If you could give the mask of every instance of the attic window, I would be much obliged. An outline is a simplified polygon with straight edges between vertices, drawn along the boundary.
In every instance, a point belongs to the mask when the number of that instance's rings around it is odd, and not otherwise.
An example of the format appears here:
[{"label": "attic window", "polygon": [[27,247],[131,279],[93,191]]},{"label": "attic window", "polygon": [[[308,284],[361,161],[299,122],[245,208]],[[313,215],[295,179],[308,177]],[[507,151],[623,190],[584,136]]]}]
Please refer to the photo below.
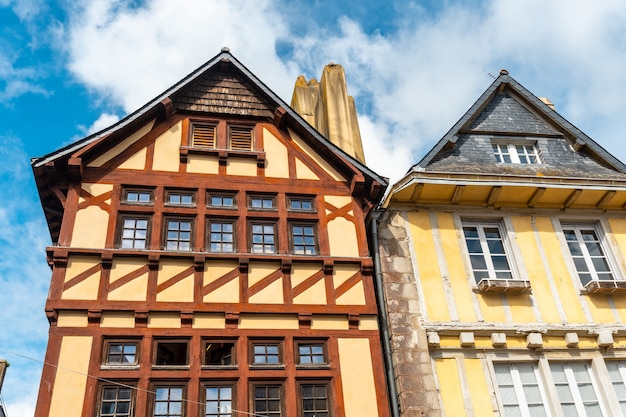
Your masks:
[{"label": "attic window", "polygon": [[229,126],[229,149],[237,151],[249,151],[253,150],[253,131],[251,126]]},{"label": "attic window", "polygon": [[497,162],[501,163],[522,164],[541,164],[540,156],[535,144],[505,143],[493,143],[492,146]]},{"label": "attic window", "polygon": [[216,148],[216,124],[198,123],[194,123],[192,126],[192,146],[196,147],[209,148]]}]

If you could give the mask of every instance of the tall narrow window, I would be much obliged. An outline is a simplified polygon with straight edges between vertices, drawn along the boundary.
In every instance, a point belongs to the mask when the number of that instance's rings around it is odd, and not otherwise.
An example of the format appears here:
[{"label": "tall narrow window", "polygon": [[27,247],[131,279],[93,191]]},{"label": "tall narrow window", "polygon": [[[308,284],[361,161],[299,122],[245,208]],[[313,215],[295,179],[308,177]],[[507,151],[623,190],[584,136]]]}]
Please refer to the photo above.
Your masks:
[{"label": "tall narrow window", "polygon": [[329,406],[328,389],[327,384],[302,384],[300,387],[300,396],[301,402],[300,406],[301,412],[301,417],[328,417],[330,414]]},{"label": "tall narrow window", "polygon": [[276,233],[275,224],[271,223],[251,223],[251,253],[276,253]]},{"label": "tall narrow window", "polygon": [[290,224],[290,235],[293,254],[308,255],[313,255],[317,254],[317,250],[315,230],[315,226],[310,224]]},{"label": "tall narrow window", "polygon": [[234,239],[234,221],[209,220],[209,227],[208,243],[210,252],[235,252]]},{"label": "tall narrow window", "polygon": [[139,249],[143,249],[147,248],[149,232],[150,221],[149,217],[139,216],[122,216],[122,221],[120,235],[120,248]]},{"label": "tall narrow window", "polygon": [[598,388],[593,378],[590,363],[551,363],[550,366],[554,382],[560,403],[563,411],[563,415],[577,417],[600,417],[608,415],[604,411],[598,395]]},{"label": "tall narrow window", "polygon": [[494,365],[495,372],[500,398],[505,416],[534,417],[547,417],[546,402],[546,396],[542,386],[538,383],[540,379],[537,365],[533,363],[517,364],[498,364]]},{"label": "tall narrow window", "polygon": [[205,386],[205,406],[204,417],[230,417],[232,414],[233,390],[233,386],[221,386]]},{"label": "tall narrow window", "polygon": [[100,404],[98,416],[101,417],[128,417],[132,416],[134,396],[134,389],[130,387],[113,385],[114,386],[104,386],[102,387]]},{"label": "tall narrow window", "polygon": [[571,255],[579,277],[583,286],[592,280],[611,280],[615,279],[609,260],[603,246],[597,230],[594,225],[563,225],[563,232]]},{"label": "tall narrow window", "polygon": [[606,364],[610,377],[610,379],[616,393],[622,412],[626,416],[626,361],[607,361]]},{"label": "tall narrow window", "polygon": [[192,221],[183,219],[166,219],[165,244],[165,250],[174,250],[187,251],[192,249]]},{"label": "tall narrow window", "polygon": [[269,417],[280,417],[282,414],[282,404],[281,397],[282,385],[255,385],[253,388],[253,406],[254,414]]},{"label": "tall narrow window", "polygon": [[179,386],[159,386],[155,388],[154,417],[176,417],[184,415],[184,388]]},{"label": "tall narrow window", "polygon": [[463,230],[473,272],[476,282],[480,282],[483,279],[511,279],[513,276],[511,267],[508,259],[499,224],[487,223],[475,223],[463,222]]}]

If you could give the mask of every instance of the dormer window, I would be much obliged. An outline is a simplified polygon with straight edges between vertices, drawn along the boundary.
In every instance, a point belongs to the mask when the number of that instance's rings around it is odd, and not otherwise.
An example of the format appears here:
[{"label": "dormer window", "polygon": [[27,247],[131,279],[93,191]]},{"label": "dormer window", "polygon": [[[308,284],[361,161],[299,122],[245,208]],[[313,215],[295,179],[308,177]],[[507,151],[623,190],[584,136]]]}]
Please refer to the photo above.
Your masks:
[{"label": "dormer window", "polygon": [[501,163],[522,164],[540,164],[541,162],[538,151],[535,144],[505,143],[493,143],[492,146],[497,162]]}]

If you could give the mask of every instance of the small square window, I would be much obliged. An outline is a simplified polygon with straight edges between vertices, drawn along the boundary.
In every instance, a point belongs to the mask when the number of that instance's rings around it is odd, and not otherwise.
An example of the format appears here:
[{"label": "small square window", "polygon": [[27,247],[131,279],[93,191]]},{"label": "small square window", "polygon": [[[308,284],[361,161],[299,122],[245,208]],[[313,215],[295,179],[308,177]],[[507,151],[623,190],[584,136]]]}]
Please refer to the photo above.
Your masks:
[{"label": "small square window", "polygon": [[232,208],[236,208],[236,200],[234,194],[224,193],[209,193],[208,205],[211,207]]},{"label": "small square window", "polygon": [[168,205],[187,206],[191,206],[195,205],[195,194],[192,192],[172,191],[168,191],[166,195],[167,201],[166,199]]},{"label": "small square window", "polygon": [[123,202],[129,204],[152,204],[153,200],[153,192],[150,190],[125,189],[124,189],[124,195]]},{"label": "small square window", "polygon": [[208,246],[210,252],[226,252],[230,253],[235,251],[235,225],[234,221],[211,220],[209,220]]},{"label": "small square window", "polygon": [[315,210],[314,202],[313,198],[307,197],[288,197],[288,206],[289,210],[296,211],[303,211],[314,212]]},{"label": "small square window", "polygon": [[204,417],[232,417],[232,406],[234,399],[234,385],[223,385],[205,385],[204,390],[205,388],[204,397],[205,400]]},{"label": "small square window", "polygon": [[296,342],[297,349],[296,350],[296,361],[298,365],[311,366],[327,364],[326,347],[326,343],[321,341],[309,342],[298,341],[300,342]]},{"label": "small square window", "polygon": [[300,391],[299,391],[301,402],[299,408],[301,412],[300,417],[330,417],[329,398],[329,393],[328,384],[323,382],[317,383],[306,383],[300,384]]},{"label": "small square window", "polygon": [[249,201],[249,208],[254,209],[268,210],[275,209],[276,205],[275,203],[276,199],[275,196],[250,196]]},{"label": "small square window", "polygon": [[290,224],[290,234],[292,254],[305,255],[316,255],[317,253],[315,226],[311,224]]},{"label": "small square window", "polygon": [[185,219],[166,219],[165,242],[165,249],[168,250],[188,251],[192,249],[193,223],[191,220]]},{"label": "small square window", "polygon": [[251,244],[250,249],[251,253],[276,253],[276,228],[274,223],[251,223]]},{"label": "small square window", "polygon": [[237,362],[235,360],[236,354],[236,344],[234,341],[212,340],[204,342],[204,358],[203,365],[216,366],[224,366],[233,365]]},{"label": "small square window", "polygon": [[254,341],[251,345],[252,355],[251,360],[251,364],[256,365],[279,365],[283,363],[282,358],[282,349],[281,342],[275,341],[268,342],[260,341]]},{"label": "small square window", "polygon": [[270,417],[281,417],[283,405],[282,403],[283,391],[283,386],[280,384],[255,384],[252,389],[253,397],[253,409],[254,415]]},{"label": "small square window", "polygon": [[138,342],[114,341],[107,341],[105,344],[105,351],[106,355],[104,359],[104,364],[107,365],[121,366],[136,365],[138,356],[137,353]]},{"label": "small square window", "polygon": [[134,398],[135,390],[125,382],[125,386],[117,385],[106,385],[102,386],[100,394],[100,400],[98,417],[129,417],[133,415]]},{"label": "small square window", "polygon": [[154,392],[154,408],[153,417],[178,417],[183,416],[186,402],[185,397],[185,387],[181,386],[156,386],[153,388]]},{"label": "small square window", "polygon": [[188,364],[188,354],[187,356],[188,345],[188,341],[157,341],[156,343],[154,364],[160,366],[183,366]]},{"label": "small square window", "polygon": [[136,249],[144,249],[148,248],[150,227],[150,218],[146,216],[137,216],[123,215],[121,219],[119,245],[121,248]]}]

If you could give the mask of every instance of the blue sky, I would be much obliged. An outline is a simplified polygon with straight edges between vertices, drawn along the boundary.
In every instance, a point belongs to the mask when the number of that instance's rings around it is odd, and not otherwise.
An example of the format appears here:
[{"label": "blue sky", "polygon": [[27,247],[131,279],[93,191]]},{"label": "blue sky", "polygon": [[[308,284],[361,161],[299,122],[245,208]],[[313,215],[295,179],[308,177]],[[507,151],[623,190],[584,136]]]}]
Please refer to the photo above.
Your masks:
[{"label": "blue sky", "polygon": [[11,362],[2,392],[10,417],[33,416],[48,330],[43,308],[51,274],[45,260],[45,247],[51,244],[29,166],[30,158],[44,155],[111,124],[154,97],[226,47],[273,90],[289,102],[296,76],[319,77],[323,66],[331,61],[345,66],[350,94],[355,95],[368,166],[395,181],[425,154],[466,111],[503,68],[534,94],[551,98],[558,112],[620,159],[626,161],[626,147],[622,145],[622,125],[626,115],[626,2],[615,0],[592,2],[580,0],[389,1],[369,0],[197,0],[175,1],[167,0],[125,1],[117,0],[0,0],[0,144],[2,201],[0,211],[0,355]]}]

